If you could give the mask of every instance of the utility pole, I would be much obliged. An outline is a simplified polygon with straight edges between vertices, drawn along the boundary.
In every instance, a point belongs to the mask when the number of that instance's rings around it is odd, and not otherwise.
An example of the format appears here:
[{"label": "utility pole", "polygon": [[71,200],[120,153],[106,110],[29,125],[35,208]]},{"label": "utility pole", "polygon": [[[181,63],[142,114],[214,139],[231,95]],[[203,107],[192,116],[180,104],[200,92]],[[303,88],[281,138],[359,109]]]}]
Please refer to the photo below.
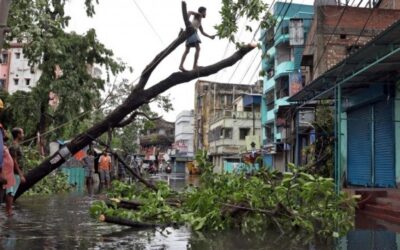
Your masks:
[{"label": "utility pole", "polygon": [[5,33],[6,33],[8,29],[7,24],[8,15],[10,7],[12,0],[0,0],[0,51],[3,47],[4,39]]}]

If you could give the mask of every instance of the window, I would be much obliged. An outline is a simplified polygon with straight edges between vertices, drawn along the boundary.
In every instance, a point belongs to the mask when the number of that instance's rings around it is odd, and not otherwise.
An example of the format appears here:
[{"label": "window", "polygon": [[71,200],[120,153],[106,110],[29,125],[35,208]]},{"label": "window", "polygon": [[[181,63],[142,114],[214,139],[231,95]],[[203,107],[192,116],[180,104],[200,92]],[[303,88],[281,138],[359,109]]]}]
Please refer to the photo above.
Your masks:
[{"label": "window", "polygon": [[270,91],[266,93],[266,99],[267,111],[273,110],[274,108],[274,102],[275,96],[273,88],[271,91],[270,89]]},{"label": "window", "polygon": [[31,66],[30,68],[30,72],[31,74],[35,74],[35,70],[34,66]]},{"label": "window", "polygon": [[26,78],[25,80],[26,86],[29,86],[30,84],[30,80],[32,79]]},{"label": "window", "polygon": [[346,34],[340,34],[340,39],[346,39],[347,35],[346,37]]},{"label": "window", "polygon": [[273,124],[274,123],[268,123],[270,124],[266,124],[265,128],[265,132],[266,138],[268,143],[270,143],[274,142],[274,134],[273,129],[274,131]]},{"label": "window", "polygon": [[250,131],[250,128],[239,128],[239,139],[241,140],[245,140],[245,137],[249,135]]},{"label": "window", "polygon": [[18,85],[19,83],[19,79],[15,78],[14,81],[14,85]]},{"label": "window", "polygon": [[223,129],[224,133],[224,138],[227,139],[232,139],[232,128],[225,128]]},{"label": "window", "polygon": [[227,95],[226,98],[227,98],[226,102],[227,100],[227,105],[230,106],[232,105],[233,97],[232,95]]},{"label": "window", "polygon": [[5,79],[0,79],[0,88],[3,89],[4,89],[5,85]]},{"label": "window", "polygon": [[15,55],[16,59],[20,59],[21,53],[20,52],[16,52]]},{"label": "window", "polygon": [[1,58],[1,64],[7,64],[8,60],[8,54],[6,53],[2,53]]}]

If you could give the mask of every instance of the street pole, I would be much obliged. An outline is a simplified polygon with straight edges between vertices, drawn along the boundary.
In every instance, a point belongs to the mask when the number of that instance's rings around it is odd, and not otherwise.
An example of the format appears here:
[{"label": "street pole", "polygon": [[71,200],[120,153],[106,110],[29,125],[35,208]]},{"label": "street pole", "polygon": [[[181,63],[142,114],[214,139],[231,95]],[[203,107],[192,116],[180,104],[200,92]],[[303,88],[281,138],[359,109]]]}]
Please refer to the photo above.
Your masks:
[{"label": "street pole", "polygon": [[8,28],[7,27],[7,23],[8,15],[11,3],[12,0],[0,0],[0,50],[3,48],[4,38],[6,32]]}]

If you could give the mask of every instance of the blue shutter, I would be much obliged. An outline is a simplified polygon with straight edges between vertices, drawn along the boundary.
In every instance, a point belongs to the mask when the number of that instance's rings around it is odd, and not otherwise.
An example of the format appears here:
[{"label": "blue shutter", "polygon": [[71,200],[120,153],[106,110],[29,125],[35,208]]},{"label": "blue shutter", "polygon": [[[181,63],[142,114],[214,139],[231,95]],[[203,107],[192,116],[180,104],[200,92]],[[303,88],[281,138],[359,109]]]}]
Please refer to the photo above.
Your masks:
[{"label": "blue shutter", "polygon": [[395,148],[394,141],[394,133],[393,110],[393,101],[385,101],[387,100],[376,103],[374,106],[374,133],[375,143],[374,147],[375,155],[374,153],[375,158],[374,162],[375,172],[375,186],[382,187],[395,187],[395,166],[394,152]]},{"label": "blue shutter", "polygon": [[350,185],[372,186],[372,169],[371,165],[372,161],[371,130],[371,119],[372,113],[371,106],[365,106],[356,110],[348,112],[348,181]]}]

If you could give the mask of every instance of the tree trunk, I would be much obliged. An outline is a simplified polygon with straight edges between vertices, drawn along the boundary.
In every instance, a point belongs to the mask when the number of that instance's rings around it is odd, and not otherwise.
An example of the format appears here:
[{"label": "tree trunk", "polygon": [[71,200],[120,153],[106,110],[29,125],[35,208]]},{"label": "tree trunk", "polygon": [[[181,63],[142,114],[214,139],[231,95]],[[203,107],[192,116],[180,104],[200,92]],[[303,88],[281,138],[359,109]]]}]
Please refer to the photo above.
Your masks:
[{"label": "tree trunk", "polygon": [[[110,113],[107,117],[76,137],[63,148],[44,161],[37,167],[26,174],[26,182],[21,184],[15,196],[16,199],[31,187],[47,175],[64,163],[66,159],[91,143],[96,138],[107,132],[110,127],[116,127],[123,119],[142,105],[172,87],[198,78],[208,76],[216,73],[222,69],[233,65],[256,47],[256,45],[249,45],[241,48],[229,57],[214,64],[191,71],[185,72],[177,72],[173,73],[168,77],[160,82],[147,89],[144,88],[150,76],[148,72],[152,72],[157,67],[159,63],[171,53],[191,35],[194,31],[193,27],[189,26],[185,31],[180,32],[178,38],[173,41],[165,50],[161,51],[145,69],[142,74],[142,78],[124,102]],[[187,15],[185,2],[182,2],[182,7],[185,24],[188,18]]]},{"label": "tree trunk", "polygon": [[101,215],[99,218],[100,221],[110,223],[124,226],[128,226],[136,228],[156,227],[165,227],[169,225],[164,225],[147,223],[137,222],[130,220],[117,217],[113,216],[109,216]]}]

